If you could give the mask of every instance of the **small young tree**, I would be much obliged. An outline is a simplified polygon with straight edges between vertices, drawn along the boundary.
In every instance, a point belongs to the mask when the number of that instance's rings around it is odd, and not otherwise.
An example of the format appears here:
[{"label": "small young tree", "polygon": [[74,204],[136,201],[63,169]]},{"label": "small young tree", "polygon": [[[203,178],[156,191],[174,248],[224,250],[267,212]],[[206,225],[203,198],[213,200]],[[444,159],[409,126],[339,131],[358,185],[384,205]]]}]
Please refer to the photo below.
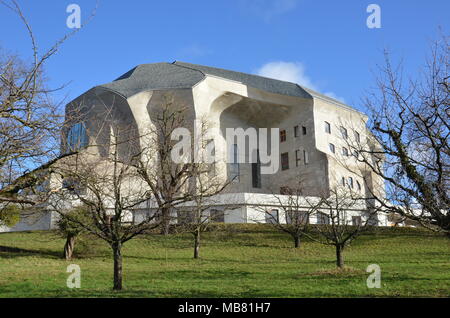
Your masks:
[{"label": "small young tree", "polygon": [[375,221],[378,211],[373,209],[367,209],[363,200],[355,199],[350,190],[343,188],[336,188],[331,190],[331,195],[321,199],[320,204],[314,214],[317,220],[316,224],[312,225],[312,235],[308,234],[311,239],[323,244],[333,246],[336,252],[336,265],[340,268],[344,268],[344,250],[364,231]]},{"label": "small young tree", "polygon": [[[178,223],[181,223],[181,230],[193,234],[194,258],[196,259],[200,257],[200,250],[202,233],[207,231],[211,223],[224,219],[224,211],[214,209],[217,203],[216,197],[223,192],[230,183],[230,181],[221,178],[215,175],[215,172],[210,170],[215,166],[208,164],[193,164],[192,170],[191,189],[191,196],[193,200],[189,202],[186,208],[181,207],[177,208],[179,214]],[[234,208],[228,204],[227,209]]]},{"label": "small young tree", "polygon": [[0,226],[3,225],[9,227],[11,227],[18,223],[20,219],[20,213],[21,209],[18,205],[14,204],[4,204],[3,207],[0,207]]},{"label": "small young tree", "polygon": [[64,247],[63,257],[67,260],[71,260],[73,256],[74,248],[77,237],[85,231],[85,228],[79,224],[88,224],[90,220],[89,212],[88,208],[83,206],[79,206],[72,209],[65,213],[64,217],[60,217],[57,222],[58,230],[59,232],[66,240]]},{"label": "small young tree", "polygon": [[306,200],[303,187],[303,182],[300,177],[295,183],[295,186],[284,186],[281,194],[272,194],[273,200],[278,212],[285,217],[282,219],[279,214],[273,214],[271,210],[266,207],[257,207],[257,209],[264,212],[266,219],[273,227],[282,232],[286,233],[292,237],[295,248],[299,248],[301,243],[301,239],[308,231],[310,227],[310,218],[321,204],[320,199],[315,202],[312,200]]}]

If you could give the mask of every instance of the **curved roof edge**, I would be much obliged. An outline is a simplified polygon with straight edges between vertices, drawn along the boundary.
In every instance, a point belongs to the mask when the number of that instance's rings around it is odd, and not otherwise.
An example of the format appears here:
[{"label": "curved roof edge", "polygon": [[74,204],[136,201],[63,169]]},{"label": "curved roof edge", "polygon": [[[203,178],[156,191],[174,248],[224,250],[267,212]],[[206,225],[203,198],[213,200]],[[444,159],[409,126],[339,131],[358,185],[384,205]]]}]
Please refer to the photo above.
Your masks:
[{"label": "curved roof edge", "polygon": [[343,108],[365,114],[346,104],[335,99],[294,83],[265,77],[257,75],[245,73],[213,67],[177,61],[171,63],[165,62],[139,65],[131,69],[113,81],[96,87],[100,87],[117,93],[121,95],[126,99],[142,91],[170,89],[185,89],[193,87],[204,79],[209,75],[242,83],[250,87],[277,94],[297,97],[309,99],[318,98],[325,100]]}]

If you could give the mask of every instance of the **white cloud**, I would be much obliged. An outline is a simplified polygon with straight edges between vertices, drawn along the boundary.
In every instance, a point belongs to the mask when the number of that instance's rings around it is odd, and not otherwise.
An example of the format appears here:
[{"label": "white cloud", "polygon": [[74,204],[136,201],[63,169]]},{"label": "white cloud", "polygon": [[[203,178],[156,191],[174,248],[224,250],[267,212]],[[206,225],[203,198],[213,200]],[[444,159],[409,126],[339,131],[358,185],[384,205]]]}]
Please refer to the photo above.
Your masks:
[{"label": "white cloud", "polygon": [[337,100],[343,102],[341,103],[345,103],[345,99],[343,97],[339,96],[332,92],[327,92],[323,93],[323,94],[329,97]]},{"label": "white cloud", "polygon": [[[256,71],[255,73],[261,76],[296,83],[307,88],[320,92],[320,90],[317,85],[314,84],[310,77],[306,75],[305,68],[303,64],[299,62],[294,62],[277,61],[271,62],[265,64]],[[323,94],[331,98],[336,99],[342,102],[345,102],[344,98],[341,97],[332,92],[325,92]]]},{"label": "white cloud", "polygon": [[280,61],[276,62],[270,62],[265,64],[260,68],[258,69],[256,73],[261,76],[267,77],[290,82],[298,83],[298,84],[315,90],[315,85],[313,85],[309,77],[305,73],[305,69],[302,63],[296,62],[287,62]]}]

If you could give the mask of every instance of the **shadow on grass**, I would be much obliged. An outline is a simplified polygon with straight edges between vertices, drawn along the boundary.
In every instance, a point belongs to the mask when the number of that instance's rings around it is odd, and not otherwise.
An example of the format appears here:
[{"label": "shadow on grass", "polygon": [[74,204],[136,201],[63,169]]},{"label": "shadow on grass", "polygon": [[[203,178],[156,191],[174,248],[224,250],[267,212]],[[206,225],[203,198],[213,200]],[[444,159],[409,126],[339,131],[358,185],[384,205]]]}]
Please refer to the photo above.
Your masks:
[{"label": "shadow on grass", "polygon": [[34,255],[45,256],[52,258],[56,258],[60,259],[62,257],[62,253],[50,250],[33,250],[14,247],[2,246],[0,246],[0,253],[9,253],[7,254],[0,254],[2,258],[10,258],[26,256],[30,256]]}]

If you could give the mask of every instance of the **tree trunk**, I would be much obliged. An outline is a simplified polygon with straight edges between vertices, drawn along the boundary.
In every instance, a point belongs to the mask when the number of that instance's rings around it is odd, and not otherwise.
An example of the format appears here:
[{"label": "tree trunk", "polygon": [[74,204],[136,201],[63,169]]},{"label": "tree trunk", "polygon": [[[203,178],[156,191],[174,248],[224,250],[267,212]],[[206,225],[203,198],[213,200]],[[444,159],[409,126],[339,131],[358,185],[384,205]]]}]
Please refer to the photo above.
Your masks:
[{"label": "tree trunk", "polygon": [[199,257],[200,245],[200,233],[202,233],[198,230],[197,230],[194,236],[194,259],[200,258]]},{"label": "tree trunk", "polygon": [[122,267],[121,242],[117,242],[112,244],[113,253],[114,257],[114,285],[113,289],[116,290],[122,290]]},{"label": "tree trunk", "polygon": [[300,237],[298,236],[294,236],[294,246],[295,248],[299,248],[300,246]]},{"label": "tree trunk", "polygon": [[336,263],[337,267],[342,268],[344,267],[343,251],[343,247],[340,245],[336,245]]},{"label": "tree trunk", "polygon": [[161,212],[162,212],[162,221],[161,226],[162,224],[161,233],[161,234],[166,236],[169,234],[170,230],[170,209],[168,208],[163,208]]},{"label": "tree trunk", "polygon": [[64,252],[63,257],[67,260],[71,260],[73,255],[74,247],[76,239],[76,235],[70,234],[68,234],[66,238],[66,241],[64,247]]}]

